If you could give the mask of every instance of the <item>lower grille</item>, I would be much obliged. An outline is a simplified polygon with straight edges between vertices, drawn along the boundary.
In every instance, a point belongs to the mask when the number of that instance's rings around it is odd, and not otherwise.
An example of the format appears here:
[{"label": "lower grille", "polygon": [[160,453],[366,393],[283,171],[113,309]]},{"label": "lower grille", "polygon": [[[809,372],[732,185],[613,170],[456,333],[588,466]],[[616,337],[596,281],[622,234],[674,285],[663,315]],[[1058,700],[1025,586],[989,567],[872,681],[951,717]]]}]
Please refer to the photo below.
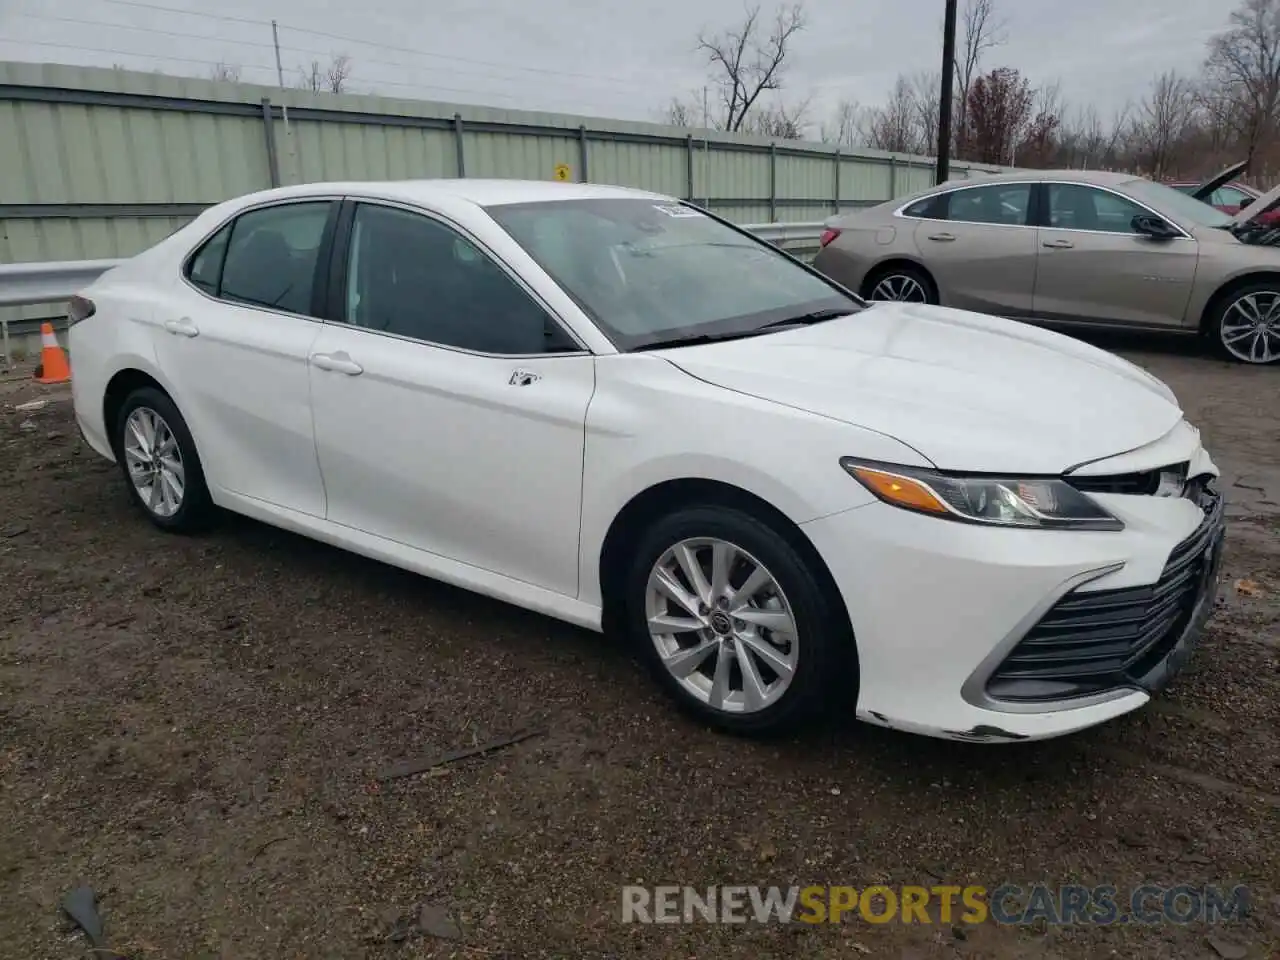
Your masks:
[{"label": "lower grille", "polygon": [[1059,600],[1016,645],[986,683],[988,695],[997,700],[1034,702],[1084,696],[1123,687],[1139,687],[1173,649],[1187,627],[1217,565],[1223,521],[1223,499],[1205,482],[1189,484],[1187,495],[1197,500],[1205,511],[1205,520],[1194,534],[1174,548],[1157,583],[1148,586],[1099,591],[1072,591]]}]

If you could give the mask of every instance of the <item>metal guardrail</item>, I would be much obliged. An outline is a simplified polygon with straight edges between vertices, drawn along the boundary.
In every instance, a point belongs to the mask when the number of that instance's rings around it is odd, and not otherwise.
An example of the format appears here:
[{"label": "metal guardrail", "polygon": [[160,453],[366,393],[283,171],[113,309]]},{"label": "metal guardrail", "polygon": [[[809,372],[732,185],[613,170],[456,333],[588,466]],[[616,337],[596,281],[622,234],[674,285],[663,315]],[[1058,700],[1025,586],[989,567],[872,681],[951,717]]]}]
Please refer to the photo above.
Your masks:
[{"label": "metal guardrail", "polygon": [[806,222],[804,223],[779,223],[744,225],[744,229],[769,242],[781,245],[785,244],[808,245],[816,246],[825,227],[824,222]]},{"label": "metal guardrail", "polygon": [[104,272],[124,261],[112,259],[26,263],[0,265],[0,307],[24,305],[67,300],[79,289],[89,284]]},{"label": "metal guardrail", "polygon": [[[66,301],[79,290],[91,283],[107,270],[123,262],[118,259],[6,264],[0,265],[0,308]],[[794,254],[802,255],[816,248],[825,224],[819,222],[777,223],[743,225],[747,231]],[[3,360],[6,369],[10,368],[9,321],[0,319],[0,329],[3,335]]]}]

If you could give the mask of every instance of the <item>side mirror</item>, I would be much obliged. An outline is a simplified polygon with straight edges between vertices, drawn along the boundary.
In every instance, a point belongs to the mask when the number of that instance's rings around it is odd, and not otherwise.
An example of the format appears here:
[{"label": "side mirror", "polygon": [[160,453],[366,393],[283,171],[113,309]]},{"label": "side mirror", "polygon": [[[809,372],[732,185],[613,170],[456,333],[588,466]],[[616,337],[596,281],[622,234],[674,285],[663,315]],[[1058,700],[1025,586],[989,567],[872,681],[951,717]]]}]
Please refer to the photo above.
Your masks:
[{"label": "side mirror", "polygon": [[1242,201],[1238,206],[1238,210],[1243,210],[1255,203],[1255,199],[1245,197]]},{"label": "side mirror", "polygon": [[1180,234],[1168,223],[1160,217],[1144,214],[1134,215],[1131,221],[1131,227],[1136,233],[1152,239],[1163,240],[1172,239]]}]

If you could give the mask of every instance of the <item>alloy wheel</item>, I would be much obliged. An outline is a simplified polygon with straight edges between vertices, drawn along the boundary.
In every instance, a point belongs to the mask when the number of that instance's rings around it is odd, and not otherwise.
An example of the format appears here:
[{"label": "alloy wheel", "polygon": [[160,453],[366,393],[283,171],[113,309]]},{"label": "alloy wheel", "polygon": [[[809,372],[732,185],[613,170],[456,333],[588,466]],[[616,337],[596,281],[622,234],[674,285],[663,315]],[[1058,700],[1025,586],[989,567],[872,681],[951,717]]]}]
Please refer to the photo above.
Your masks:
[{"label": "alloy wheel", "polygon": [[737,545],[715,538],[684,539],[667,550],[652,567],[646,587],[646,613],[648,629],[663,665],[687,693],[711,708],[730,713],[754,713],[773,705],[786,693],[795,675],[800,651],[794,613],[778,581],[762,563]]},{"label": "alloy wheel", "polygon": [[925,288],[915,277],[905,274],[889,274],[878,281],[873,288],[869,299],[876,301],[895,301],[921,303],[928,303],[928,297]]},{"label": "alloy wheel", "polygon": [[1255,291],[1240,296],[1227,308],[1222,317],[1219,333],[1222,345],[1231,355],[1244,362],[1256,364],[1268,364],[1280,359],[1280,291]]},{"label": "alloy wheel", "polygon": [[175,435],[163,417],[151,408],[140,406],[132,411],[126,421],[123,448],[130,479],[143,504],[155,515],[162,518],[172,517],[181,508],[185,491],[185,471],[180,448]]}]

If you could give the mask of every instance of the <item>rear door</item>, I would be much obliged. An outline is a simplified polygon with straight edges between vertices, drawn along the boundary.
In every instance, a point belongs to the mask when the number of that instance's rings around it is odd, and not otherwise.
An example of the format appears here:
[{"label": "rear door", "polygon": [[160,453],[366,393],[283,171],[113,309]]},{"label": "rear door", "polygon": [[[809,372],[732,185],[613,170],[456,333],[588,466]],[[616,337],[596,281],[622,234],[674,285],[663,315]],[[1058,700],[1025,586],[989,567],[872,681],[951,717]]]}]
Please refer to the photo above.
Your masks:
[{"label": "rear door", "polygon": [[1035,316],[1051,321],[1118,323],[1153,327],[1182,325],[1198,263],[1199,243],[1186,233],[1174,239],[1155,239],[1138,234],[1130,225],[1134,215],[1155,215],[1152,210],[1123,195],[1088,184],[1063,182],[1044,185],[1044,225],[1037,229],[1039,244],[1034,303]]},{"label": "rear door", "polygon": [[923,262],[936,281],[942,305],[1012,317],[1031,313],[1037,256],[1035,229],[1029,225],[1033,183],[1015,182],[966,187],[931,197],[903,211],[903,217],[921,216],[913,234]]},{"label": "rear door", "polygon": [[293,200],[246,210],[208,239],[187,264],[184,277],[157,311],[156,359],[175,391],[175,399],[198,440],[203,470],[211,484],[232,493],[317,517],[324,517],[325,499],[316,457],[309,392],[308,354],[321,329],[322,292],[316,279],[336,222],[338,201],[324,198]]}]

